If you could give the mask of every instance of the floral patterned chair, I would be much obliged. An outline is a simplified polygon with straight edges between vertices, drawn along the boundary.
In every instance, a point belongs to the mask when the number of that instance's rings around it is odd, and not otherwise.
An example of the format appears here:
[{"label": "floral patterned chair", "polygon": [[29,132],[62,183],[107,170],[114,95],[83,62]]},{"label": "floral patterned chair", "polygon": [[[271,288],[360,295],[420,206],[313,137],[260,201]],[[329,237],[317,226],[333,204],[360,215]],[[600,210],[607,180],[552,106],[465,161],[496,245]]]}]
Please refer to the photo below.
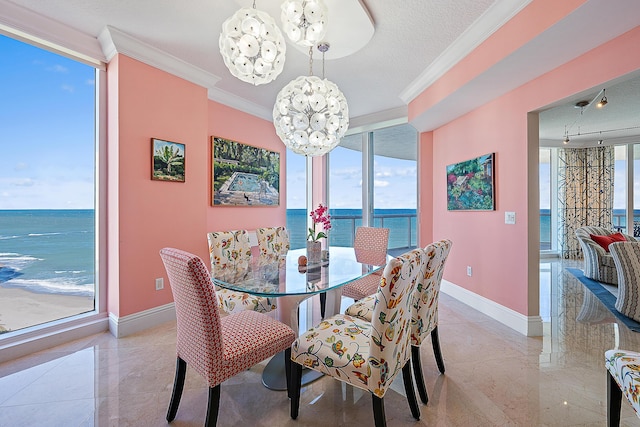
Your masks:
[{"label": "floral patterned chair", "polygon": [[[438,327],[438,303],[440,286],[445,266],[452,244],[451,240],[441,240],[425,247],[426,261],[422,279],[418,284],[413,297],[413,306],[411,324],[411,357],[416,384],[421,400],[425,405],[428,401],[428,397],[421,368],[420,349],[422,343],[430,334],[434,354],[438,368],[441,373],[446,372],[439,342]],[[369,296],[348,307],[344,314],[359,317],[370,322],[374,311],[376,296]]]},{"label": "floral patterned chair", "polygon": [[387,264],[380,279],[377,294],[378,303],[375,307],[371,322],[347,315],[338,314],[324,320],[304,333],[293,343],[291,357],[294,363],[291,368],[291,417],[296,420],[299,409],[302,366],[318,371],[371,393],[373,402],[374,420],[377,427],[386,425],[383,397],[395,378],[402,370],[405,389],[413,417],[417,420],[420,414],[411,378],[410,353],[410,331],[412,296],[423,270],[425,256],[423,249],[416,249],[392,260]]},{"label": "floral patterned chair", "polygon": [[605,352],[605,365],[608,371],[607,394],[607,425],[611,427],[620,425],[620,415],[622,394],[630,404],[640,419],[640,353],[623,350],[609,350]]},{"label": "floral patterned chair", "polygon": [[616,310],[628,317],[636,321],[640,321],[640,290],[638,286],[640,281],[640,242],[615,242],[608,246],[616,266],[618,282],[618,293],[615,305]]},{"label": "floral patterned chair", "polygon": [[177,249],[165,248],[159,252],[166,269],[174,298],[177,319],[176,370],[173,391],[166,418],[170,422],[175,418],[181,398],[188,364],[205,379],[209,388],[208,406],[205,426],[216,426],[220,397],[220,384],[240,372],[282,351],[290,355],[290,347],[295,338],[295,333],[290,327],[263,314],[247,310],[226,316],[220,316],[215,290],[206,267],[199,257]]},{"label": "floral patterned chair", "polygon": [[273,227],[269,228],[258,228],[256,231],[260,256],[261,258],[270,259],[278,259],[279,256],[287,253],[290,248],[289,235],[285,227]]},{"label": "floral patterned chair", "polygon": [[[247,231],[245,230],[239,230],[235,231],[229,231],[208,233],[208,240],[212,274],[213,274],[216,267],[224,266],[225,267],[232,266],[236,267],[239,271],[245,270],[249,267],[251,260],[251,248]],[[216,293],[222,310],[228,313],[236,313],[247,309],[262,313],[266,313],[276,308],[275,300],[270,298],[255,296],[249,294],[216,287]]]}]

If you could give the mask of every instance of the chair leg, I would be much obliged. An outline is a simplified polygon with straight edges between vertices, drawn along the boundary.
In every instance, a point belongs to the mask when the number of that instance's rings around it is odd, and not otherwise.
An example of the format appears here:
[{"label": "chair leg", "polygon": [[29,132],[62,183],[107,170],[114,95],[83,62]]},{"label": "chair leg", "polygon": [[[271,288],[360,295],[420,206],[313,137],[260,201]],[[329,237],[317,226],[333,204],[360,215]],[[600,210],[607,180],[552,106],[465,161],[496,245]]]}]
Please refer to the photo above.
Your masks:
[{"label": "chair leg", "polygon": [[326,292],[322,292],[319,294],[320,300],[320,304],[321,318],[324,319],[325,317],[326,301],[327,295],[326,297]]},{"label": "chair leg", "polygon": [[608,380],[607,383],[607,427],[618,427],[620,423],[620,416],[622,396],[622,392],[612,375],[607,371]]},{"label": "chair leg", "polygon": [[431,337],[432,345],[436,361],[439,370],[443,375],[445,372],[445,367],[439,341],[438,328],[437,325],[431,332]]},{"label": "chair leg", "polygon": [[292,419],[296,419],[298,415],[299,411],[300,394],[302,377],[302,365],[292,361],[291,368],[291,379],[290,383],[291,393],[291,405],[290,414]]},{"label": "chair leg", "polygon": [[291,349],[290,347],[286,349],[285,350],[284,354],[285,362],[285,369],[287,389],[287,394],[290,399],[292,395],[291,390],[291,373],[292,363],[293,363],[291,359]]},{"label": "chair leg", "polygon": [[209,388],[208,405],[205,423],[205,427],[215,427],[217,423],[218,414],[219,410],[220,392],[221,385],[219,383],[217,386]]},{"label": "chair leg", "polygon": [[413,373],[416,384],[420,398],[423,404],[428,404],[428,396],[426,388],[424,381],[421,365],[420,350],[420,346],[415,346],[411,345],[411,360],[413,368]]},{"label": "chair leg", "polygon": [[374,418],[375,427],[386,427],[386,418],[383,398],[381,398],[372,393],[372,402],[373,406]]},{"label": "chair leg", "polygon": [[186,362],[179,357],[177,357],[176,364],[176,369],[174,381],[174,385],[171,399],[166,418],[167,421],[170,422],[174,420],[177,412],[183,390],[185,380],[186,372]]},{"label": "chair leg", "polygon": [[411,364],[408,360],[402,368],[404,386],[407,398],[412,415],[416,420],[420,420],[420,410],[417,401],[413,385],[411,369]]}]

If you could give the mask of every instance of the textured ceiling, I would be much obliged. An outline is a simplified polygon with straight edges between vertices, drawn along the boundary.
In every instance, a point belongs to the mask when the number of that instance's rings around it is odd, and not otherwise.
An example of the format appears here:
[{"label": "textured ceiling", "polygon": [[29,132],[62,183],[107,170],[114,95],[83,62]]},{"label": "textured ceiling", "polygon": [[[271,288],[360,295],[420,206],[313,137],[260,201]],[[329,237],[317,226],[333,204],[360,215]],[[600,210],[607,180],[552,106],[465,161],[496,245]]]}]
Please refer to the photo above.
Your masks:
[{"label": "textured ceiling", "polygon": [[[369,43],[350,56],[326,61],[325,76],[339,86],[348,100],[353,132],[364,130],[372,123],[387,122],[391,124],[406,122],[407,103],[442,73],[528,4],[530,0],[343,0],[360,2],[370,14],[375,30]],[[21,19],[30,21],[32,26],[19,29],[47,40],[49,29],[59,26],[77,31],[52,42],[81,44],[96,39],[108,26],[197,68],[213,77],[209,97],[224,103],[215,96],[222,94],[249,107],[244,110],[269,120],[276,94],[287,83],[298,76],[308,74],[308,56],[289,46],[283,73],[271,84],[256,87],[234,78],[225,67],[218,49],[218,39],[223,22],[242,6],[251,8],[252,0],[46,0],[0,0],[0,33],[4,24],[15,27]],[[579,8],[549,29],[412,121],[412,125],[420,131],[433,129],[619,35],[640,24],[640,2],[636,0],[586,0]],[[563,139],[565,125],[572,126],[569,134],[599,131],[605,129],[637,126],[640,98],[639,85],[636,81],[620,87],[621,82],[609,82],[606,90],[610,103],[604,110],[586,109],[577,121],[580,111],[572,106],[581,99],[591,99],[602,87],[597,87],[542,109],[540,135],[544,143]],[[257,9],[264,3],[272,7],[277,0],[256,0]],[[320,56],[316,55],[315,75],[321,75]],[[389,141],[404,139],[406,127],[399,137],[385,135]],[[588,139],[586,135],[576,136],[572,140]],[[389,152],[400,151],[392,145]]]}]

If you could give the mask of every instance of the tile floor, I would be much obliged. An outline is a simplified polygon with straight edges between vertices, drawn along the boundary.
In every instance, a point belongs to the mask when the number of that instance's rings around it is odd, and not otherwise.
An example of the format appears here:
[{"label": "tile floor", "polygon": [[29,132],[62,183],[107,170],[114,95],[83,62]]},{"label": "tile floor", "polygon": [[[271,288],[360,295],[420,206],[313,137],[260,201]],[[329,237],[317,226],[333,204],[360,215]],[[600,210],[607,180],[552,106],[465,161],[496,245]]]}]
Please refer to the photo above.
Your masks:
[{"label": "tile floor", "polygon": [[[632,332],[622,325],[569,274],[563,271],[564,264],[542,260],[541,265],[541,312],[544,322],[544,337],[527,338],[444,294],[440,301],[440,337],[447,373],[439,376],[429,342],[423,345],[423,367],[430,399],[428,406],[421,405],[421,421],[413,421],[403,393],[402,381],[398,379],[385,397],[388,426],[606,426],[606,375],[603,363],[603,352],[610,348],[640,349],[640,334]],[[0,426],[163,426],[172,386],[175,358],[175,323],[167,323],[141,333],[117,340],[106,332],[0,365]],[[290,420],[287,393],[268,390],[261,385],[263,363],[225,382],[222,386],[219,426],[365,426],[373,423],[370,395],[329,378],[321,379],[302,390],[300,415],[297,420]],[[207,393],[204,381],[188,369],[184,395],[173,426],[201,426],[205,417]],[[640,421],[623,401],[621,425],[638,426]]]}]

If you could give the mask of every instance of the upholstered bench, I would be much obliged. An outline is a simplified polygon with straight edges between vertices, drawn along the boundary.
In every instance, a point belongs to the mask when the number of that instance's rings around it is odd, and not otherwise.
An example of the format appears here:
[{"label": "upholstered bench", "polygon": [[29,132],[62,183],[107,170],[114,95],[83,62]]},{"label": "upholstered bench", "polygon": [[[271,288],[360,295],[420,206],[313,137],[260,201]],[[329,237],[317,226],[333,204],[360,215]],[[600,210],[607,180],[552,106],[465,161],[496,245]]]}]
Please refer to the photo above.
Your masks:
[{"label": "upholstered bench", "polygon": [[609,350],[605,352],[605,365],[608,371],[607,394],[607,426],[619,426],[622,396],[623,394],[640,419],[640,353],[624,350]]}]

